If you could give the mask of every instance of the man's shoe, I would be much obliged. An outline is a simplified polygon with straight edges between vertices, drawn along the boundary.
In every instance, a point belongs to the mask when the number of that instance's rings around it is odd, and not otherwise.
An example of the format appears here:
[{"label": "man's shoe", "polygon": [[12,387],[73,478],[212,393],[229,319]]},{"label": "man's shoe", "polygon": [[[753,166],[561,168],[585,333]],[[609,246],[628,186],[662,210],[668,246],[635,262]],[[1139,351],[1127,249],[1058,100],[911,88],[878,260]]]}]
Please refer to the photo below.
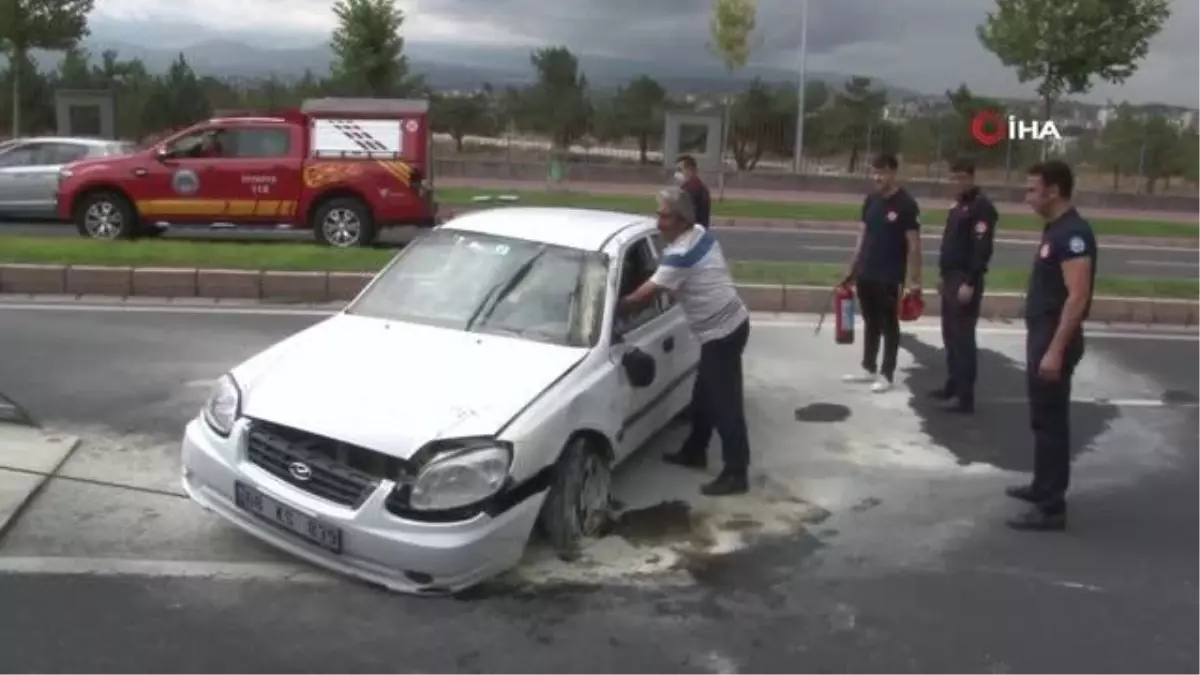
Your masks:
[{"label": "man's shoe", "polygon": [[739,474],[724,472],[713,481],[705,485],[701,489],[701,494],[708,496],[726,496],[744,494],[749,491],[748,478],[743,474]]},{"label": "man's shoe", "polygon": [[929,392],[929,397],[935,400],[942,401],[946,401],[954,397],[954,395],[950,387],[945,386],[943,387]]},{"label": "man's shoe", "polygon": [[1035,504],[1039,501],[1032,487],[1028,485],[1022,485],[1020,486],[1011,486],[1005,489],[1005,493],[1008,497],[1023,501],[1028,503]]},{"label": "man's shoe", "polygon": [[973,400],[952,396],[939,406],[943,412],[958,414],[973,414],[975,409]]},{"label": "man's shoe", "polygon": [[690,453],[683,450],[663,455],[663,459],[666,463],[686,468],[698,469],[702,470],[707,468],[707,460],[706,455]]},{"label": "man's shoe", "polygon": [[892,379],[885,376],[879,376],[875,381],[871,388],[872,393],[885,393],[892,390],[893,386]]},{"label": "man's shoe", "polygon": [[866,384],[874,382],[877,377],[875,373],[868,371],[861,371],[861,372],[844,375],[841,379],[843,383],[852,384]]},{"label": "man's shoe", "polygon": [[1065,508],[1049,511],[1036,507],[1032,507],[1023,513],[1008,520],[1006,524],[1012,529],[1020,531],[1061,531],[1066,529],[1066,513]]}]

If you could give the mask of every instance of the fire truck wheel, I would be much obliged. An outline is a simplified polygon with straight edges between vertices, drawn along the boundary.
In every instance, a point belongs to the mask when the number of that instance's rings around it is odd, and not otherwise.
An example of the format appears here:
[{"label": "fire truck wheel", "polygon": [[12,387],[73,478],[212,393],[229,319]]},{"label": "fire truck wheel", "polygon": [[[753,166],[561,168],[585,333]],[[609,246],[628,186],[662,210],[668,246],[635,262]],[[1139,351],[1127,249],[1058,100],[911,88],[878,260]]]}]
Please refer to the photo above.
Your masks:
[{"label": "fire truck wheel", "polygon": [[370,209],[362,200],[351,197],[338,197],[325,202],[318,207],[313,214],[312,222],[314,235],[318,242],[331,246],[343,248],[360,246],[364,247],[373,245],[376,234],[376,226]]},{"label": "fire truck wheel", "polygon": [[100,191],[86,195],[75,208],[75,223],[80,234],[85,237],[104,240],[125,239],[136,237],[138,228],[137,215],[132,205],[124,195],[111,191]]}]

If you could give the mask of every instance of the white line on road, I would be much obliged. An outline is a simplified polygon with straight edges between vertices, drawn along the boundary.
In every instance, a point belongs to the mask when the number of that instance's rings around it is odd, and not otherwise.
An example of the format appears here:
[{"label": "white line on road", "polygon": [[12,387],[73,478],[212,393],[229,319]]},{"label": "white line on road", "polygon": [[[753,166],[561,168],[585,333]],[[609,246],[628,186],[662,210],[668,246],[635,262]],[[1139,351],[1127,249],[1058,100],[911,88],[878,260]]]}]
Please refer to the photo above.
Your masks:
[{"label": "white line on road", "polygon": [[1129,260],[1126,264],[1135,265],[1150,266],[1173,267],[1190,267],[1195,268],[1200,267],[1200,261],[1161,261],[1139,260]]},{"label": "white line on road", "polygon": [[[1071,403],[1109,406],[1121,408],[1176,408],[1193,409],[1200,408],[1200,403],[1191,401],[1174,402],[1151,398],[1115,398],[1093,397],[1071,397]],[[1028,398],[1018,397],[1000,397],[998,398],[984,398],[977,401],[977,404],[1028,405]]]},{"label": "white line on road", "polygon": [[0,556],[0,574],[32,574],[198,578],[236,580],[282,581],[321,584],[337,583],[339,579],[308,567],[278,563],[206,561],[195,561],[70,557],[32,557]]}]

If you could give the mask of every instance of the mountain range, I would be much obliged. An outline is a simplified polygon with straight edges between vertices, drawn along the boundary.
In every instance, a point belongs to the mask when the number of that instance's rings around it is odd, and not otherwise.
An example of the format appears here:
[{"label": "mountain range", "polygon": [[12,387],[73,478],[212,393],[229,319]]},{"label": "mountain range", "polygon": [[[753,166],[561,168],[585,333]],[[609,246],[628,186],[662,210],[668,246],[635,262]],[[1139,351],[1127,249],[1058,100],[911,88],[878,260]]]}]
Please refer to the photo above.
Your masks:
[{"label": "mountain range", "polygon": [[[81,44],[95,60],[106,50],[115,50],[122,59],[140,59],[151,72],[164,72],[181,53],[197,73],[225,78],[264,78],[272,75],[284,79],[301,77],[307,69],[321,76],[328,72],[332,54],[327,45],[258,47],[239,40],[209,39],[177,48],[143,46],[100,38],[88,38]],[[529,48],[458,46],[443,43],[433,44],[409,43],[406,48],[412,70],[425,75],[429,84],[438,89],[473,89],[486,82],[496,87],[531,84],[535,78]],[[785,86],[796,86],[797,72],[778,68],[750,65],[730,76],[716,63],[647,63],[616,57],[582,54],[577,57],[590,85],[602,91],[615,88],[642,74],[651,75],[672,92],[711,93],[743,88],[754,77]],[[33,55],[42,71],[56,68],[61,54],[42,52]],[[809,71],[810,81],[825,81],[839,87],[850,76],[833,73],[818,73]],[[912,90],[875,83],[888,89],[889,101],[922,96]]]}]

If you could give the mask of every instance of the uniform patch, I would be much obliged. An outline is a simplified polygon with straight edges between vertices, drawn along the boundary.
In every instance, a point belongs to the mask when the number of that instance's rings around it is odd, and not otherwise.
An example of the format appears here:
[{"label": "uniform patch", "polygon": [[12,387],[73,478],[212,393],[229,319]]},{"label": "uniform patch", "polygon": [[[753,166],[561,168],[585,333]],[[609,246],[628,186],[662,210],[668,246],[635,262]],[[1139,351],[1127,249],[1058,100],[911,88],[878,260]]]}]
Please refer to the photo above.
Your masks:
[{"label": "uniform patch", "polygon": [[1076,236],[1071,238],[1068,245],[1071,252],[1078,254],[1084,252],[1086,248],[1086,244],[1081,237]]},{"label": "uniform patch", "polygon": [[893,211],[888,212],[886,217],[889,222],[895,222],[898,217],[898,213]]},{"label": "uniform patch", "polygon": [[986,221],[978,221],[975,227],[975,232],[980,235],[982,235],[986,233],[988,229],[988,225]]},{"label": "uniform patch", "polygon": [[1051,248],[1048,243],[1044,243],[1040,250],[1040,257],[1043,259],[1048,258],[1050,254]]}]

